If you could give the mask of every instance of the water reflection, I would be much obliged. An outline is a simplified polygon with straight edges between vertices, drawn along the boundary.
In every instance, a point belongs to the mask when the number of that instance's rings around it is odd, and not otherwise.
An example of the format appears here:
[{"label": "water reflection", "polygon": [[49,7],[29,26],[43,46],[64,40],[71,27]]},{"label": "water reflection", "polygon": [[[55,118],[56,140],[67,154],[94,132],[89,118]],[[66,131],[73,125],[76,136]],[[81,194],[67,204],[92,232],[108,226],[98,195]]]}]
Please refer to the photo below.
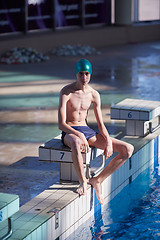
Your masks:
[{"label": "water reflection", "polygon": [[104,225],[102,215],[102,209],[101,205],[98,200],[94,189],[94,219],[93,223],[90,228],[90,229],[92,236],[93,239],[101,239],[101,235],[102,237],[104,233],[102,228]]},{"label": "water reflection", "polygon": [[[113,91],[114,95],[111,97],[113,102],[117,94],[125,95],[120,98],[124,99],[126,95],[131,93],[133,98],[140,98],[148,100],[160,100],[159,88],[160,86],[160,56],[156,54],[145,57],[137,57],[125,59],[121,61],[115,60],[114,62],[106,63],[105,62],[103,66],[99,66],[99,69],[96,69],[96,72],[93,81],[97,79],[100,84],[107,84],[113,87],[115,87],[115,91]],[[109,94],[111,92],[106,90],[105,94]]]}]

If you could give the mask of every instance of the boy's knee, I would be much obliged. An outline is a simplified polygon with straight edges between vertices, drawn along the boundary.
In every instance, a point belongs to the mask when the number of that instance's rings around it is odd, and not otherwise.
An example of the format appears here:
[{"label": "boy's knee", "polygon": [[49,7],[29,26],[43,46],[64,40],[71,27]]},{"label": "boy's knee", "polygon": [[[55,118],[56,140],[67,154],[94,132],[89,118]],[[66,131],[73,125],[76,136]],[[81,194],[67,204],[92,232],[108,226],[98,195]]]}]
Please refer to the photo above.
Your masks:
[{"label": "boy's knee", "polygon": [[72,151],[73,150],[79,150],[80,149],[81,141],[78,137],[74,139],[73,140],[71,144]]},{"label": "boy's knee", "polygon": [[124,161],[125,160],[129,159],[132,155],[134,150],[134,146],[130,144],[127,144],[123,150],[122,153]]},{"label": "boy's knee", "polygon": [[127,158],[128,160],[132,155],[134,150],[134,146],[130,144],[127,144],[126,150]]}]

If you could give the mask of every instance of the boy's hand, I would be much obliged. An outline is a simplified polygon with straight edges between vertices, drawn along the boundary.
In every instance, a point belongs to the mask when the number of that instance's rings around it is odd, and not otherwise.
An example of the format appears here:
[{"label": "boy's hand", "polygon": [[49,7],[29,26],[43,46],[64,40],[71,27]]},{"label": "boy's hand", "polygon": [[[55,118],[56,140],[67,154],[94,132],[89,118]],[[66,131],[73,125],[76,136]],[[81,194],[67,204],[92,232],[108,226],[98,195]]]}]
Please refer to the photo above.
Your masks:
[{"label": "boy's hand", "polygon": [[83,133],[80,135],[81,143],[81,148],[80,146],[81,152],[85,152],[85,153],[89,152],[89,146],[88,142],[85,137]]},{"label": "boy's hand", "polygon": [[105,159],[106,159],[112,156],[113,152],[113,148],[111,139],[106,143],[106,147],[104,151]]}]

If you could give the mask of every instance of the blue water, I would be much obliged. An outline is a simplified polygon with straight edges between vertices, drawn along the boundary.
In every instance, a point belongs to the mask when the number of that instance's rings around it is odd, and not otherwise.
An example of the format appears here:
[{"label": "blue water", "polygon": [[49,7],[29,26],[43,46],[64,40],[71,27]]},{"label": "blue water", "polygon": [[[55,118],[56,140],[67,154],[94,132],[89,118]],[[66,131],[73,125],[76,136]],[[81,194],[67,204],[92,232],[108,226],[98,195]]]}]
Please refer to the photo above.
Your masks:
[{"label": "blue water", "polygon": [[148,169],[143,172],[130,184],[126,187],[109,203],[104,208],[103,212],[99,211],[99,213],[94,215],[94,219],[88,226],[85,222],[85,226],[81,227],[80,231],[78,230],[76,234],[75,239],[90,239],[119,240],[143,240],[141,239],[149,240],[153,239],[157,240],[160,239],[160,175],[158,167],[153,171],[152,169]]}]

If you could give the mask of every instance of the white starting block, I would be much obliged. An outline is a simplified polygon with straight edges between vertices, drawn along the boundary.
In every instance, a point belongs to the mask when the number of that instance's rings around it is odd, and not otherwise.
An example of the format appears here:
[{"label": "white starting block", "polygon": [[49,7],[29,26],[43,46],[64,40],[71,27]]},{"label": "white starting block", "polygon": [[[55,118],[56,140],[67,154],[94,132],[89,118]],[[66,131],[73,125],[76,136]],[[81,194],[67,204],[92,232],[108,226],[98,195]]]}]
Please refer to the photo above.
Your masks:
[{"label": "white starting block", "polygon": [[156,130],[160,125],[160,101],[151,101],[136,99],[126,99],[111,107],[111,119],[127,120],[126,121],[126,135],[137,136],[144,136]]},{"label": "white starting block", "polygon": [[[59,162],[60,164],[60,180],[78,181],[78,177],[74,167],[71,155],[71,150],[70,148],[63,145],[61,141],[61,135],[58,135],[58,136],[43,144],[39,147],[39,159],[40,161]],[[90,151],[87,153],[83,153],[82,152],[84,169],[86,178],[88,178],[95,175],[103,169],[105,161],[103,157],[103,151],[100,149],[94,148],[90,148]],[[101,164],[99,168],[98,168],[93,172],[91,171],[90,162],[90,161],[99,156],[100,154],[101,156]]]}]

